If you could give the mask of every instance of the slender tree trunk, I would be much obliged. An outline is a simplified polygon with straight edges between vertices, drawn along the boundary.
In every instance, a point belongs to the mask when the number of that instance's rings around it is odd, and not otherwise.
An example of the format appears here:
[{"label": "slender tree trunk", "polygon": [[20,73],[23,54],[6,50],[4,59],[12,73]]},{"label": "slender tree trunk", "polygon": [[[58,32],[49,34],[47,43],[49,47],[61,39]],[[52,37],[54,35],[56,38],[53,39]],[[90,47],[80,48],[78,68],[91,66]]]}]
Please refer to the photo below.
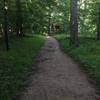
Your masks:
[{"label": "slender tree trunk", "polygon": [[98,5],[98,13],[97,26],[97,39],[100,40],[100,2]]},{"label": "slender tree trunk", "polygon": [[17,36],[24,36],[23,31],[23,25],[22,27],[23,23],[22,13],[21,0],[16,0],[16,8],[17,8],[16,12],[17,16],[16,21],[16,32]]},{"label": "slender tree trunk", "polygon": [[70,15],[71,13],[70,18],[70,24],[71,22],[70,31],[70,45],[78,46],[78,27],[77,16],[78,18],[77,11],[77,0],[70,0]]},{"label": "slender tree trunk", "polygon": [[50,29],[51,25],[51,16],[49,14],[49,18],[48,21],[49,19],[48,24],[48,35],[51,35],[51,27]]},{"label": "slender tree trunk", "polygon": [[3,28],[3,24],[0,24],[0,31],[2,37],[4,32]]},{"label": "slender tree trunk", "polygon": [[48,22],[48,35],[51,35],[51,8],[49,4],[48,7],[49,5],[49,9]]},{"label": "slender tree trunk", "polygon": [[7,15],[8,6],[7,8],[7,2],[8,1],[4,0],[4,29],[5,41],[7,52],[9,50],[9,46],[8,37],[8,28]]}]

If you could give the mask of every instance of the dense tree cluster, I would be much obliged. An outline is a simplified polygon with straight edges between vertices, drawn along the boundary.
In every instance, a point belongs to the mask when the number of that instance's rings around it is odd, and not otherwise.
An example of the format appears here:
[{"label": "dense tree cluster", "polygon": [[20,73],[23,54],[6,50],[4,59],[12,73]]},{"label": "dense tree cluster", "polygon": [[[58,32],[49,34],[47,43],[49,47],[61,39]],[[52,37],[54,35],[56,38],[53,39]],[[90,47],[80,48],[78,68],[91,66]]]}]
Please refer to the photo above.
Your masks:
[{"label": "dense tree cluster", "polygon": [[8,28],[11,34],[12,33],[16,33],[18,37],[20,35],[24,36],[22,35],[28,31],[31,31],[35,33],[39,33],[44,30],[45,26],[47,26],[48,22],[49,13],[48,15],[49,9],[53,9],[53,6],[57,5],[55,4],[57,3],[53,0],[26,0],[1,0],[0,3],[1,7],[0,5],[0,14],[1,12],[0,21],[0,32],[2,33],[1,29],[2,30],[3,29],[4,21],[4,2],[6,2],[6,6],[8,7],[7,12],[7,16]]},{"label": "dense tree cluster", "polygon": [[[71,44],[77,44],[78,38],[78,33],[82,36],[87,36],[87,35],[91,36],[95,34],[96,32],[97,39],[100,39],[100,4],[99,0],[0,0],[0,37],[3,37],[5,32],[5,35],[6,39],[8,34],[8,36],[12,36],[14,34],[15,34],[22,37],[23,36],[27,33],[39,33],[48,32],[48,34],[51,34],[55,30],[53,28],[58,26],[59,28],[60,29],[56,30],[58,32],[66,33],[70,33],[70,36]],[[5,40],[7,41],[7,39]]]}]

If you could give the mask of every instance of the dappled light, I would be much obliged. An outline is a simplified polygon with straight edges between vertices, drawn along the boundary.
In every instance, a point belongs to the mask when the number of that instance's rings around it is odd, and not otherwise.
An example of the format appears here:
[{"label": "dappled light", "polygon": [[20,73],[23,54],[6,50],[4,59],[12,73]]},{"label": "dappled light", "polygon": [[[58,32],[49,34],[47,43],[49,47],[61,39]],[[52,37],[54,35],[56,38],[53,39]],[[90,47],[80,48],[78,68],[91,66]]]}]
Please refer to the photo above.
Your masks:
[{"label": "dappled light", "polygon": [[48,36],[45,38],[50,38],[50,36]]}]

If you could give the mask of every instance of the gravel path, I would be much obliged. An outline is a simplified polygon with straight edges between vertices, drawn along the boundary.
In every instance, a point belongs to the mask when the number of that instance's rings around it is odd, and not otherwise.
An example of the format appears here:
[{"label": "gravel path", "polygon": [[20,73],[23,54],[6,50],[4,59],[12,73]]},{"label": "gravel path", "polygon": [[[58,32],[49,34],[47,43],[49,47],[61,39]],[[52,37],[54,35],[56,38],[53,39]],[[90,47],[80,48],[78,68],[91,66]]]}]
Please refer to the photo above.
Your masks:
[{"label": "gravel path", "polygon": [[85,74],[81,71],[78,64],[73,61],[70,57],[61,52],[61,51],[57,42],[54,38],[50,37],[46,39],[46,41],[44,46],[42,48],[40,52],[39,57],[37,61],[38,62],[39,72],[37,73],[33,76],[32,77],[31,83],[21,95],[19,99],[16,100],[96,100],[95,92],[95,88],[89,83],[87,78]]}]

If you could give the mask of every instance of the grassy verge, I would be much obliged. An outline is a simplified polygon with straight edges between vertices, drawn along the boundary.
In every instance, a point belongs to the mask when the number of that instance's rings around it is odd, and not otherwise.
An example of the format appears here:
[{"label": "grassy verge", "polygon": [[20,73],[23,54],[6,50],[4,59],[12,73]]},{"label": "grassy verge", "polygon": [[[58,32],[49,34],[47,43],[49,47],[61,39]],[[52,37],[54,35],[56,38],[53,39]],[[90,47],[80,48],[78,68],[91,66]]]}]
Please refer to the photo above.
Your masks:
[{"label": "grassy verge", "polygon": [[36,36],[32,37],[16,38],[10,41],[10,43],[11,48],[8,52],[6,51],[0,50],[0,100],[12,100],[13,97],[21,86],[24,80],[31,71],[32,68],[33,70],[32,65],[33,61],[37,54],[40,48],[44,42],[45,39],[41,36]]},{"label": "grassy verge", "polygon": [[74,48],[69,46],[69,39],[65,37],[67,36],[63,35],[57,35],[55,36],[56,38],[59,42],[61,47],[64,51],[65,52],[69,53],[69,54],[77,60],[78,60],[85,70],[85,71],[89,73],[90,77],[91,77],[96,80],[97,83],[100,88],[100,41],[99,41],[92,39],[80,38],[79,40],[80,46],[78,48]]}]

